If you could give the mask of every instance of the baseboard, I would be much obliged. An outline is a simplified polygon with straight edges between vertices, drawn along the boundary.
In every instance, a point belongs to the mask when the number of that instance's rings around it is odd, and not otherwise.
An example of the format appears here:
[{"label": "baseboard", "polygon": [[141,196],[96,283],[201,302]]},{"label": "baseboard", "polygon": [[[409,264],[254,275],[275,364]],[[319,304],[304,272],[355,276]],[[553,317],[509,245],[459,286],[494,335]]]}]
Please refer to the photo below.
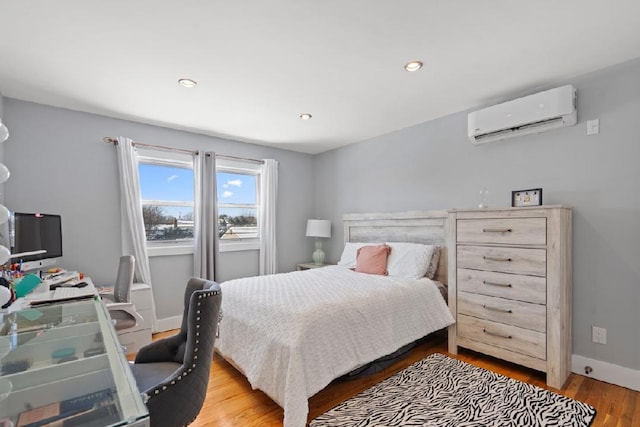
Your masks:
[{"label": "baseboard", "polygon": [[155,328],[154,332],[162,332],[174,329],[179,329],[181,325],[182,320],[182,316],[175,316],[156,320]]},{"label": "baseboard", "polygon": [[[578,374],[613,384],[628,388],[633,390],[640,391],[640,371],[585,357],[573,354],[572,357],[572,371]],[[587,366],[591,367],[592,371],[588,374],[584,371]]]}]

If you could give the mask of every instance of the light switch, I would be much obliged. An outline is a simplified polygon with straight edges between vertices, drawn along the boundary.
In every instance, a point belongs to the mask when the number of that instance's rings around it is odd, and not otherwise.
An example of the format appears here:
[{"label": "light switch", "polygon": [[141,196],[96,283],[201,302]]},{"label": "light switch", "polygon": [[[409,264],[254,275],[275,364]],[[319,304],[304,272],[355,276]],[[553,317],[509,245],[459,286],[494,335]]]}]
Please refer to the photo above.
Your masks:
[{"label": "light switch", "polygon": [[594,119],[592,120],[588,120],[587,123],[587,135],[590,135],[599,134],[599,119]]}]

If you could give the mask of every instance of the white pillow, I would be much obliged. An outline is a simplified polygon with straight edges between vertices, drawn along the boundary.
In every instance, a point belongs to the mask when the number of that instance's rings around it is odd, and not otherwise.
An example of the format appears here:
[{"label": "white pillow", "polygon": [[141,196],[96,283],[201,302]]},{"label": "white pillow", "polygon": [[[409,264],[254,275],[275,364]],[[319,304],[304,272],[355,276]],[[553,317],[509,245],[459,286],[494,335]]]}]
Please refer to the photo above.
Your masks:
[{"label": "white pillow", "polygon": [[388,272],[389,276],[393,276],[418,279],[424,277],[429,267],[435,248],[435,246],[416,243],[398,242],[386,242],[392,248],[388,260]]},{"label": "white pillow", "polygon": [[340,259],[337,264],[338,265],[343,266],[347,268],[356,268],[356,263],[357,251],[360,247],[371,245],[371,246],[380,245],[380,243],[360,242],[346,242]]}]

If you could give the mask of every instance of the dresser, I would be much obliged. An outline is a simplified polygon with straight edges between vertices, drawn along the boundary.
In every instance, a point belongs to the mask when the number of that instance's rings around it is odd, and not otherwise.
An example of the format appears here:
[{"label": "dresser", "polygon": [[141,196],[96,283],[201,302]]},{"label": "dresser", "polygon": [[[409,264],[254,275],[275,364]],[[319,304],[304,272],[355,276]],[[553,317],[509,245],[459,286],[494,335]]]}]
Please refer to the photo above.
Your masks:
[{"label": "dresser", "polygon": [[449,306],[457,322],[449,328],[449,353],[456,354],[460,346],[547,373],[547,386],[562,388],[571,371],[572,271],[571,243],[572,239],[572,210],[559,205],[517,208],[457,210],[450,210],[447,243],[449,250]]}]

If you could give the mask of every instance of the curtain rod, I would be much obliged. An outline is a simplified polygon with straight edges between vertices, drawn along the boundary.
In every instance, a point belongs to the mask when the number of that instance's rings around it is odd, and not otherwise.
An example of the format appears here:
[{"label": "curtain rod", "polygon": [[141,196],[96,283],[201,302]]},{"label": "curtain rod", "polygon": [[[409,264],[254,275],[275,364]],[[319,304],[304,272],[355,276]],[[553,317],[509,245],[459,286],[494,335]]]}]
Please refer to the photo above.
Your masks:
[{"label": "curtain rod", "polygon": [[[152,148],[161,150],[181,152],[189,154],[194,154],[198,155],[200,151],[194,150],[181,149],[163,146],[149,144],[138,142],[134,142],[133,145],[138,146]],[[265,162],[262,160],[252,159],[228,155],[224,155],[216,153],[216,158],[221,158],[233,160],[237,160],[259,164],[263,164]],[[106,143],[117,145],[118,143],[117,139],[110,137],[104,137],[103,140]]]},{"label": "curtain rod", "polygon": [[[137,142],[133,142],[132,145],[136,146],[152,148],[167,151],[172,151],[185,153],[190,154],[198,154],[198,150],[191,150],[174,148],[163,146],[154,145],[143,143]],[[117,139],[110,137],[104,137],[103,140],[105,143],[109,143],[114,145],[118,145]]]}]

